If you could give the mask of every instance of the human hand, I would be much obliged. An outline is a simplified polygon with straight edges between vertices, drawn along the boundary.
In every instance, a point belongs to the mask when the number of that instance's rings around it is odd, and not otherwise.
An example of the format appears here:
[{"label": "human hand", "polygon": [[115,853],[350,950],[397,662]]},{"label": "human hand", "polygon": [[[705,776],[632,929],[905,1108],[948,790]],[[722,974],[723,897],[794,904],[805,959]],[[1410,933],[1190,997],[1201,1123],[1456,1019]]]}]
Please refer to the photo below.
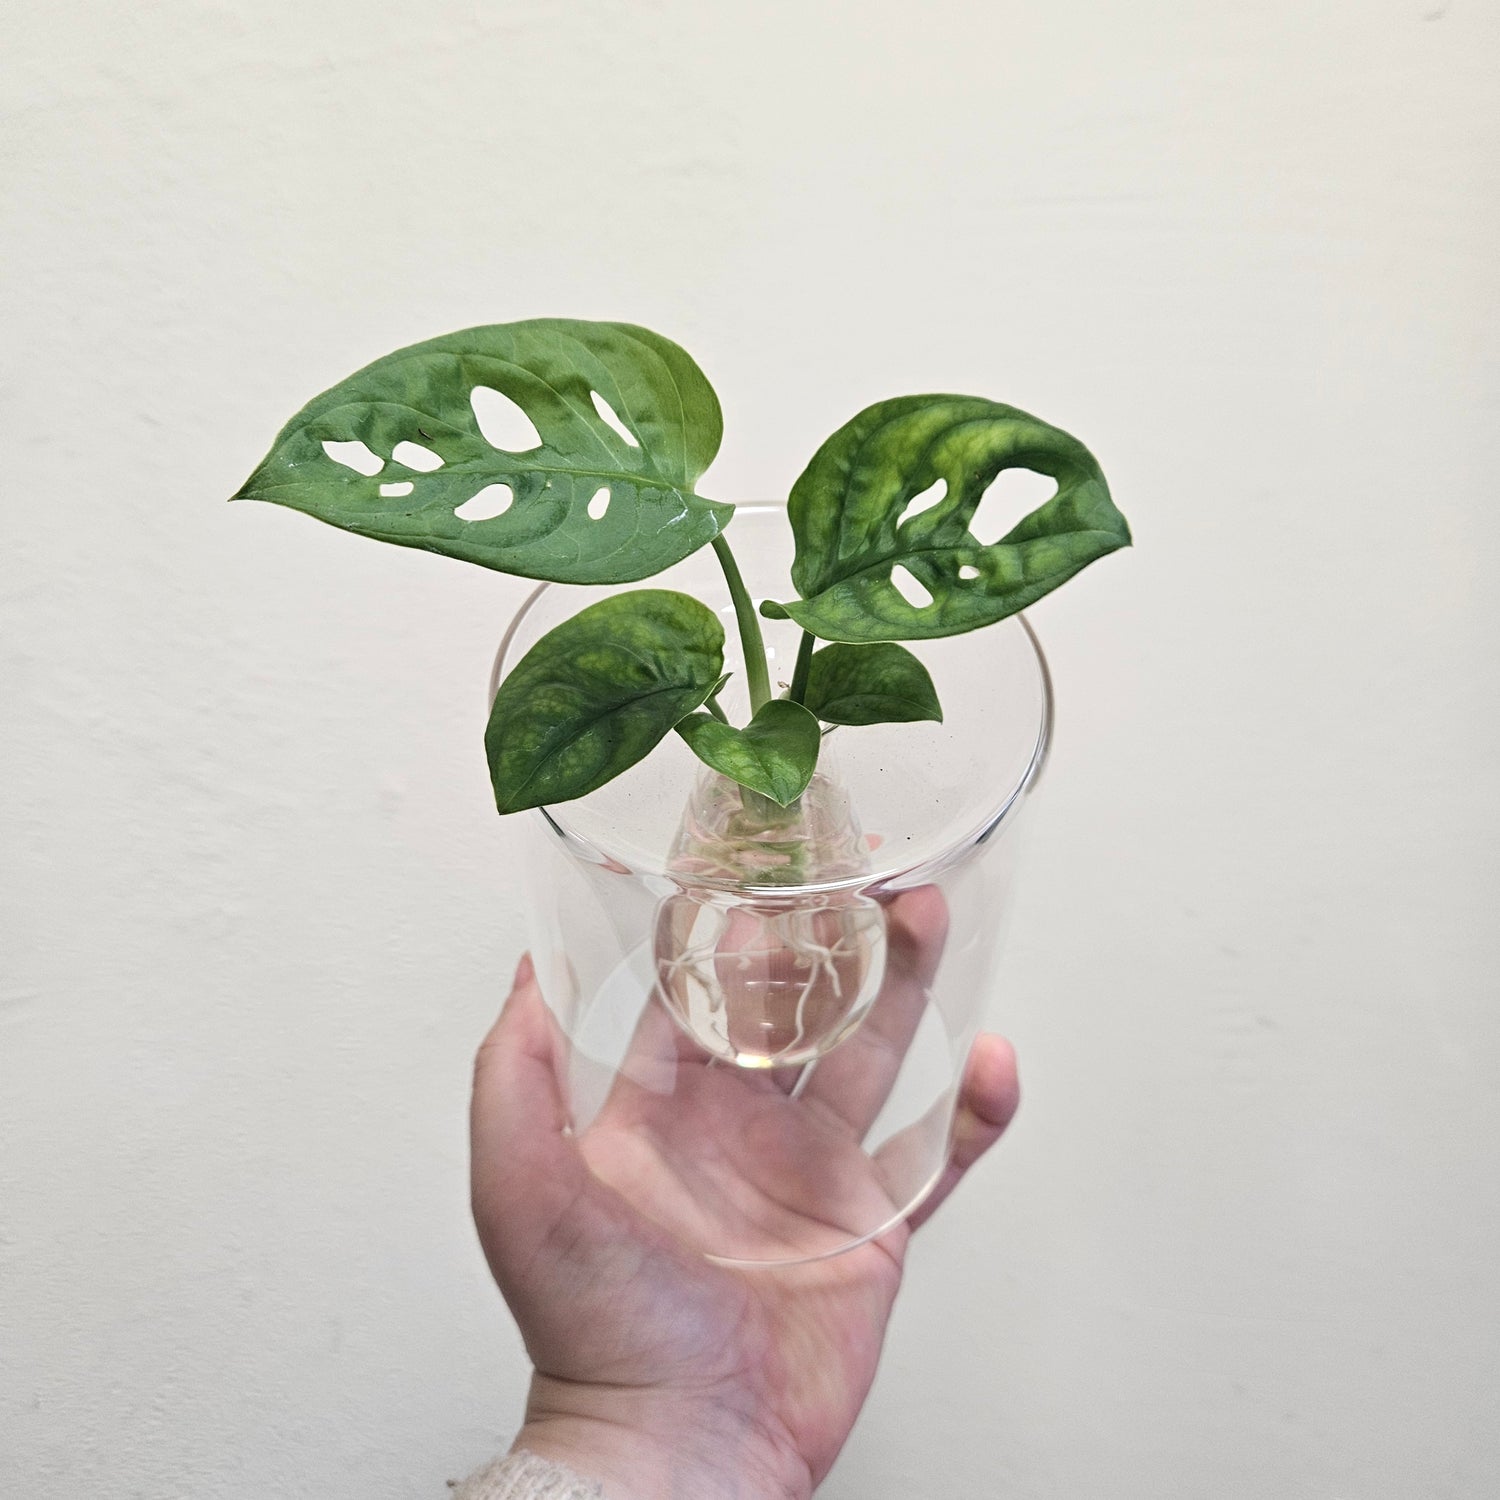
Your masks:
[{"label": "human hand", "polygon": [[[747,1138],[794,1151],[809,1127],[864,1162],[858,1144],[892,1084],[942,944],[945,916],[938,893],[928,888],[898,897],[887,909],[887,988],[860,1030],[821,1064],[796,1105],[771,1076],[718,1066],[686,1070],[668,1121],[659,1098],[625,1083],[581,1138],[572,1137],[558,1082],[559,1035],[525,958],[510,998],[477,1056],[472,1116],[473,1206],[481,1243],[535,1365],[526,1418],[515,1444],[604,1482],[609,1500],[718,1500],[809,1496],[838,1456],[871,1385],[910,1236],[1005,1129],[1019,1102],[1014,1055],[1002,1039],[981,1035],[966,1064],[949,1167],[915,1215],[868,1243],[826,1260],[749,1270],[709,1261],[597,1177],[588,1163],[608,1161],[617,1182],[627,1162],[636,1201],[663,1204],[663,1218],[682,1222],[695,1189],[667,1164],[680,1158],[652,1148],[666,1128],[703,1131],[716,1172],[730,1174],[749,1215],[788,1212],[784,1199],[768,1207],[758,1177],[763,1158],[743,1154]],[[689,1046],[657,1006],[643,1021],[643,1043],[683,1051]]]}]

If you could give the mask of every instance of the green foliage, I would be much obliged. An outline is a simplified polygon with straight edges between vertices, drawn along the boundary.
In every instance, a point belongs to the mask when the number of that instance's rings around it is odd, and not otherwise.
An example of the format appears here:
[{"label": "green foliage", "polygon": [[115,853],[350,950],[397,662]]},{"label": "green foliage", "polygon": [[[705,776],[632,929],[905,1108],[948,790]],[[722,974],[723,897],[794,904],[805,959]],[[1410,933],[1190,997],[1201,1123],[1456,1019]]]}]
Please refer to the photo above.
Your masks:
[{"label": "green foliage", "polygon": [[795,801],[809,784],[816,766],[821,734],[817,718],[806,707],[783,698],[766,702],[743,729],[733,727],[706,713],[694,713],[675,727],[701,761],[740,784],[784,807]]},{"label": "green foliage", "polygon": [[700,706],[721,682],[724,634],[717,617],[704,605],[683,594],[664,590],[633,590],[596,603],[550,631],[531,648],[502,683],[491,710],[485,740],[498,811],[506,813],[584,796],[638,762],[680,721]]},{"label": "green foliage", "polygon": [[804,701],[807,708],[822,722],[841,725],[865,725],[884,722],[941,721],[943,715],[931,677],[919,660],[904,647],[890,643],[864,645],[833,644],[816,651],[812,656]]},{"label": "green foliage", "polygon": [[[1025,608],[1092,562],[1131,541],[1093,455],[1069,435],[1014,408],[978,398],[936,395],[898,398],[866,408],[821,447],[790,493],[789,514],[797,545],[792,579],[802,599],[761,606],[768,616],[788,616],[818,637],[847,643],[940,637],[994,623]],[[967,528],[986,490],[1000,471],[1016,466],[1055,477],[1058,492],[996,543],[984,546]],[[891,577],[900,566],[932,596],[925,605],[910,604]],[[947,489],[938,504],[902,520],[907,504],[940,481]]]},{"label": "green foliage", "polygon": [[[790,698],[772,699],[758,619],[724,535],[733,508],[696,495],[694,486],[719,449],[720,405],[705,376],[678,345],[633,324],[540,319],[468,330],[402,349],[361,369],[305,406],[280,432],[270,453],[235,497],[286,505],[349,531],[527,577],[583,584],[625,583],[651,577],[711,542],[725,574],[741,638],[753,717],[743,729],[725,723],[715,698],[723,679],[723,628],[709,608],[680,593],[647,589],[613,595],[553,629],[528,652],[499,687],[485,736],[497,806],[502,813],[581,797],[637,763],[675,726],[698,757],[750,791],[785,807],[800,798],[815,771],[823,723],[853,725],[943,718],[930,675],[897,640],[939,637],[991,624],[1019,611],[1131,537],[1092,455],[1070,435],[1014,408],[978,398],[938,395],[896,398],[867,408],[825,442],[792,489],[788,509],[796,543],[793,601],[762,603],[762,614],[796,620],[806,631]],[[969,529],[987,486],[1013,466],[1053,476],[1058,491],[995,544],[982,544]],[[540,440],[516,448],[484,418],[481,401],[519,406]],[[942,485],[937,503],[906,513],[913,500]],[[812,636],[834,643],[814,652]]]},{"label": "green foliage", "polygon": [[[309,403],[282,429],[270,453],[235,497],[280,503],[357,534],[429,550],[522,576],[575,583],[624,583],[654,575],[715,538],[733,508],[693,494],[693,484],[715,456],[723,429],[718,399],[701,371],[678,346],[646,330],[626,324],[541,319],[514,324],[475,328],[402,349],[363,368]],[[497,391],[520,406],[541,437],[541,446],[518,452],[496,448],[481,433],[472,398],[476,387]],[[507,486],[512,498],[503,513],[477,520],[458,514],[479,492],[497,484]],[[329,455],[324,443],[363,443],[384,464],[370,477]],[[442,461],[429,472],[401,461],[394,451],[407,442]],[[597,392],[636,439],[628,443],[595,407]],[[590,515],[590,502],[608,491],[602,517]],[[402,450],[423,466],[433,460]]]}]

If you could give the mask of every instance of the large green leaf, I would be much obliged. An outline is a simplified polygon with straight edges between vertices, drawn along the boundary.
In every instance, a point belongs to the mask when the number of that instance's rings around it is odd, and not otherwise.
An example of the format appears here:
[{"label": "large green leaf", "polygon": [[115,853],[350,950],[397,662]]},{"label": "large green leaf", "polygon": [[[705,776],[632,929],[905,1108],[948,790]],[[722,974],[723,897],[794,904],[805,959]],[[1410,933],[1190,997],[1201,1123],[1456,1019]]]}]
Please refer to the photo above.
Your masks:
[{"label": "large green leaf", "polygon": [[909,651],[893,642],[864,645],[832,644],[812,654],[804,704],[822,722],[845,725],[865,725],[885,722],[942,721],[942,712],[932,680],[924,665]]},{"label": "large green leaf", "polygon": [[694,713],[676,726],[694,753],[712,768],[784,807],[790,804],[807,788],[816,767],[821,735],[817,719],[803,706],[783,698],[764,703],[744,729],[735,728],[706,713]]},{"label": "large green leaf", "polygon": [[587,608],[544,635],[503,680],[492,707],[485,742],[497,804],[501,814],[574,799],[596,789],[643,758],[682,718],[698,708],[721,681],[724,633],[716,615],[698,601],[677,592],[647,589],[621,593]]},{"label": "large green leaf", "polygon": [[[803,599],[762,606],[768,616],[789,616],[817,636],[834,641],[867,642],[939,637],[991,624],[1030,605],[1091,562],[1130,542],[1128,526],[1112,501],[1096,460],[1075,438],[1014,408],[979,398],[932,394],[900,398],[870,406],[821,447],[792,490],[788,509],[797,547],[792,579]],[[1058,491],[995,544],[983,545],[967,528],[986,490],[1001,469],[1027,468],[1056,478]],[[906,569],[932,598],[923,604],[911,604],[891,578],[897,567]],[[938,504],[902,520],[906,506],[941,480],[947,488]]]},{"label": "large green leaf", "polygon": [[[657,573],[716,537],[733,508],[694,495],[692,486],[717,452],[723,426],[718,401],[702,372],[678,345],[630,324],[540,319],[468,330],[407,347],[369,365],[307,404],[283,429],[270,453],[235,497],[277,502],[362,535],[429,550],[523,576],[578,583],[630,582]],[[472,399],[476,387],[497,391],[522,408],[542,443],[517,452],[495,447],[482,434]],[[383,464],[370,476],[345,462],[353,448],[325,449],[324,444],[362,444]],[[634,438],[627,442],[595,405],[596,392]],[[509,507],[487,518],[467,519],[481,490],[480,511]],[[413,466],[394,454],[406,442],[428,451],[402,450]]]}]

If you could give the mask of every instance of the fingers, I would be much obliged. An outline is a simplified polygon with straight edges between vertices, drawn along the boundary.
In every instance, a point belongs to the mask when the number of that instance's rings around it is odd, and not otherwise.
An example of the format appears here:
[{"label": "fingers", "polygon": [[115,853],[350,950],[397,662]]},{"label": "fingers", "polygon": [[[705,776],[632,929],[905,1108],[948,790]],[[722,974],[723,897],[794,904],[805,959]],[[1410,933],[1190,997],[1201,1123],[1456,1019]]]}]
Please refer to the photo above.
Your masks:
[{"label": "fingers", "polygon": [[984,1034],[977,1039],[968,1060],[955,1119],[949,1162],[937,1185],[907,1221],[914,1230],[932,1216],[952,1192],[970,1167],[1002,1136],[1018,1109],[1020,1096],[1015,1054],[1009,1043],[996,1035]]},{"label": "fingers", "polygon": [[943,895],[936,886],[923,886],[899,895],[886,908],[886,970],[881,990],[869,1014],[856,1031],[816,1065],[802,1093],[803,1099],[822,1104],[862,1138],[879,1114],[894,1085],[920,1021],[947,937],[948,915]]},{"label": "fingers", "polygon": [[627,1126],[641,1110],[649,1111],[654,1103],[674,1094],[679,1085],[678,1069],[702,1066],[709,1060],[668,1011],[658,992],[646,992],[637,1021],[595,1122]]},{"label": "fingers", "polygon": [[471,1192],[476,1222],[485,1253],[503,1289],[521,1275],[583,1192],[588,1172],[566,1132],[568,1119],[557,1076],[555,1025],[542,997],[528,954],[518,967],[512,991],[476,1057],[471,1108]]}]

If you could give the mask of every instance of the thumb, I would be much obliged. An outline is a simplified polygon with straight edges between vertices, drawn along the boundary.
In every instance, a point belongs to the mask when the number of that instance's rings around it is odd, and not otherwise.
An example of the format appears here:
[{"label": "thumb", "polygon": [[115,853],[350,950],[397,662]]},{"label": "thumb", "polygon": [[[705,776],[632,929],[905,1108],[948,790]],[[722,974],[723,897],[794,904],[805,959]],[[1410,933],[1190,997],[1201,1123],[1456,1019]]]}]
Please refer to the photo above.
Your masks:
[{"label": "thumb", "polygon": [[1020,1096],[1015,1054],[1007,1040],[991,1034],[980,1034],[967,1062],[953,1132],[953,1141],[949,1161],[934,1190],[908,1219],[914,1230],[933,1215],[970,1169],[1007,1129],[1019,1106]]}]

